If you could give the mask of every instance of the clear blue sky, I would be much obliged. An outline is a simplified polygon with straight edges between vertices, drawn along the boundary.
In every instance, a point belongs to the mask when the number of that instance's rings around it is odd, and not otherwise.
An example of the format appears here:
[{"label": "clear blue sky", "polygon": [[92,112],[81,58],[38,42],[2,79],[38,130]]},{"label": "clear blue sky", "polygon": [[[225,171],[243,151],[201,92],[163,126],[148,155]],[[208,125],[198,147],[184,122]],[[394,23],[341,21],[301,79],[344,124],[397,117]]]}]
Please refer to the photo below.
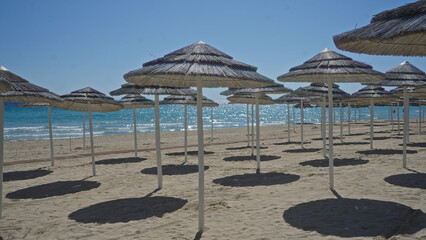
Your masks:
[{"label": "clear blue sky", "polygon": [[[258,72],[275,80],[277,76],[287,72],[292,67],[302,63],[327,47],[352,58],[372,65],[377,70],[384,72],[406,60],[426,71],[426,58],[415,57],[373,56],[339,51],[331,40],[333,35],[347,31],[368,24],[372,16],[384,10],[391,9],[414,1],[364,0],[271,0],[265,1],[239,0],[189,1],[182,0],[158,1],[124,0],[125,1],[96,0],[0,0],[1,11],[0,64],[12,71],[34,83],[61,94],[89,86],[106,93],[117,88],[124,83],[123,74],[140,67],[143,63],[200,40],[208,43],[238,60],[258,67]],[[206,89],[203,94],[216,101],[226,99],[218,93],[225,89]],[[341,84],[342,89],[351,93],[361,88],[361,84]],[[285,83],[286,87],[295,88],[307,85],[298,83]]]}]

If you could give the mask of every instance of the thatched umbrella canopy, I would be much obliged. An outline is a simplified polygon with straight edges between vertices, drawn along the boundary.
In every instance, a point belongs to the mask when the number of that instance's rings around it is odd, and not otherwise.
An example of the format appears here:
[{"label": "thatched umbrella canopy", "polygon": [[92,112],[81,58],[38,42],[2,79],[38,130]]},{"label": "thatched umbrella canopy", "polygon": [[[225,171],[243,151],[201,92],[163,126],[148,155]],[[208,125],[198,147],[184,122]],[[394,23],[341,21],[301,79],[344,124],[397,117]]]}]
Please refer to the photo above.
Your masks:
[{"label": "thatched umbrella canopy", "polygon": [[[245,93],[243,94],[234,94],[234,95],[227,98],[227,100],[231,103],[243,104],[247,104],[247,107],[250,103],[252,107],[252,112],[251,110],[252,116],[251,115],[252,123],[252,133],[251,131],[252,145],[251,149],[252,151],[252,157],[254,154],[254,120],[254,112],[253,107],[256,103],[256,95],[258,99],[258,105],[267,105],[276,104],[276,102],[269,96],[263,93],[257,94],[250,93]],[[260,165],[258,164],[256,172],[260,172]],[[255,134],[257,138],[260,134],[260,130],[258,135],[258,133]],[[258,123],[256,126],[256,130],[259,128]],[[249,123],[247,120],[247,125],[248,127]],[[248,131],[248,136],[250,135],[249,132],[249,128]],[[261,146],[258,144],[256,144],[256,146]],[[259,151],[259,157],[260,155],[260,149]],[[256,161],[257,159],[257,154],[256,156]],[[248,110],[247,113],[248,115]],[[249,142],[249,137],[248,140]]]},{"label": "thatched umbrella canopy", "polygon": [[127,94],[117,102],[121,103],[125,109],[132,109],[133,111],[133,119],[134,133],[134,137],[135,157],[139,156],[138,155],[137,134],[136,113],[136,108],[140,109],[141,108],[149,108],[154,107],[154,103],[153,101],[142,96],[138,94]]},{"label": "thatched umbrella canopy", "polygon": [[6,92],[0,93],[0,97],[5,101],[16,102],[23,102],[27,103],[40,102],[45,102],[55,104],[63,102],[63,100],[57,95],[51,92],[47,89],[36,85],[31,83],[25,79],[11,72],[4,67],[0,65],[0,79],[7,82],[3,84],[10,84],[10,90]]},{"label": "thatched umbrella canopy", "polygon": [[[249,112],[249,104],[246,104],[246,111],[247,129],[247,147],[250,147],[250,129]],[[220,92],[220,95],[226,96],[230,96],[234,94],[236,94],[234,93],[240,89],[241,88],[228,88],[227,90]],[[254,123],[253,116],[254,116],[253,103],[252,105],[252,126],[252,133],[254,130]],[[252,148],[253,150],[253,147]]]},{"label": "thatched umbrella canopy", "polygon": [[[243,104],[253,104],[255,101],[255,94],[234,94],[226,99],[232,103]],[[265,94],[259,94],[259,105],[267,105],[276,104],[276,101],[275,101],[269,96]]]},{"label": "thatched umbrella canopy", "polygon": [[53,138],[52,128],[51,113],[51,104],[49,103],[25,103],[18,105],[18,107],[25,108],[30,108],[28,107],[35,108],[41,108],[45,107],[48,108],[48,117],[49,133],[50,151],[50,153],[51,165],[54,166],[54,157]]},{"label": "thatched umbrella canopy", "polygon": [[[313,106],[308,103],[304,102],[303,105],[304,110],[306,108],[313,108]],[[302,108],[302,104],[298,103],[294,105],[294,108],[298,108],[298,109]]]},{"label": "thatched umbrella canopy", "polygon": [[370,102],[370,148],[373,149],[374,127],[374,103],[381,103],[385,102],[388,103],[396,99],[398,97],[396,97],[387,91],[383,88],[379,86],[369,85],[352,94],[351,99],[351,100],[355,100],[361,102]]},{"label": "thatched umbrella canopy", "polygon": [[[288,128],[288,142],[290,142],[290,104],[294,105],[295,104],[299,103],[300,101],[307,100],[307,98],[303,96],[299,95],[298,95],[293,92],[294,93],[288,93],[283,95],[276,99],[275,100],[277,103],[282,104],[287,104],[287,108]],[[295,117],[295,109],[293,106],[293,130],[294,134],[296,132],[295,129],[296,122]]]},{"label": "thatched umbrella canopy", "polygon": [[160,132],[160,128],[159,95],[195,95],[197,92],[189,88],[166,87],[149,85],[150,86],[139,86],[133,83],[127,83],[120,86],[122,87],[110,92],[111,95],[135,94],[139,94],[154,95],[155,97],[154,108],[155,106],[155,128],[157,164],[158,188],[161,189],[162,187],[162,174],[161,151]]},{"label": "thatched umbrella canopy", "polygon": [[381,85],[386,86],[390,86],[403,87],[404,109],[403,147],[403,167],[406,168],[406,145],[408,138],[409,109],[409,101],[407,91],[407,87],[413,87],[425,85],[426,81],[426,76],[424,72],[413,65],[407,61],[404,62],[386,72],[386,79],[381,82]]},{"label": "thatched umbrella canopy", "polygon": [[240,90],[240,88],[228,88],[227,90],[220,92],[220,95],[227,96],[229,96],[235,94],[236,91]]},{"label": "thatched umbrella canopy", "polygon": [[88,112],[89,120],[90,136],[91,148],[92,162],[92,166],[93,176],[97,175],[96,174],[93,135],[92,121],[91,112],[110,112],[117,111],[123,108],[123,106],[117,102],[111,97],[106,96],[106,95],[90,87],[85,88],[74,91],[69,94],[64,95],[60,96],[65,100],[64,106],[59,106],[59,108],[75,111]]},{"label": "thatched umbrella canopy", "polygon": [[[315,97],[322,98],[322,103],[320,103],[321,107],[321,133],[323,141],[323,155],[326,156],[326,130],[325,126],[326,122],[326,99],[328,96],[328,83],[311,83],[309,86],[300,88],[295,90],[294,92],[296,95],[310,97]],[[349,97],[350,95],[339,88],[338,84],[333,84],[332,87],[333,97],[336,99],[341,99]],[[341,142],[343,138],[342,133],[343,129],[342,106],[342,102],[340,101],[340,117],[341,119],[340,124]],[[312,100],[318,102],[317,98],[312,98],[308,101],[312,102]],[[348,128],[350,134],[350,122]],[[350,108],[348,108],[349,114],[350,117]]]},{"label": "thatched umbrella canopy", "polygon": [[332,84],[335,82],[374,82],[384,79],[384,75],[381,73],[372,69],[372,66],[359,62],[355,61],[350,58],[326,48],[326,49],[301,65],[291,68],[289,72],[278,77],[278,80],[282,82],[311,82],[328,83],[329,118],[329,162],[330,184],[330,190],[334,189],[333,156],[333,126],[332,122],[333,116],[333,105]]},{"label": "thatched umbrella canopy", "polygon": [[414,56],[426,56],[426,1],[421,0],[393,9],[382,12],[373,17],[369,25],[337,35],[333,37],[336,47],[343,50],[359,53],[363,53],[377,55],[391,55]]},{"label": "thatched umbrella canopy", "polygon": [[[0,65],[0,79],[3,85],[2,90],[9,90],[9,91],[0,93],[0,141],[1,139],[0,148],[0,219],[2,215],[2,192],[3,176],[4,134],[4,101],[19,102],[23,102],[28,103],[37,102],[52,103],[63,102],[63,100],[55,94],[46,89],[31,83],[25,79],[11,72],[4,67]],[[52,166],[55,164],[52,157],[51,162]],[[54,147],[51,141],[51,149]],[[50,106],[48,109],[50,116]]]},{"label": "thatched umbrella canopy", "polygon": [[257,68],[247,64],[233,60],[232,57],[201,41],[200,41],[172,52],[162,57],[144,64],[142,68],[130,72],[124,75],[126,81],[142,85],[147,85],[151,84],[163,86],[186,87],[197,87],[197,122],[198,128],[199,194],[199,232],[204,232],[204,155],[202,105],[202,87],[225,87],[236,88],[259,87],[267,86],[273,84],[272,80],[256,72]]},{"label": "thatched umbrella canopy", "polygon": [[[0,80],[0,93],[4,93],[5,92],[10,91],[11,87],[10,83],[8,81],[1,79]],[[2,67],[1,65],[0,67]]]},{"label": "thatched umbrella canopy", "polygon": [[[162,105],[184,105],[184,154],[185,158],[184,159],[184,163],[187,163],[187,141],[188,143],[187,136],[188,127],[187,118],[187,106],[196,106],[197,104],[197,97],[195,96],[172,95],[172,96],[165,97],[160,103]],[[203,96],[203,107],[211,107],[211,138],[213,141],[213,107],[217,107],[220,105],[219,104],[210,99],[207,98]]]}]

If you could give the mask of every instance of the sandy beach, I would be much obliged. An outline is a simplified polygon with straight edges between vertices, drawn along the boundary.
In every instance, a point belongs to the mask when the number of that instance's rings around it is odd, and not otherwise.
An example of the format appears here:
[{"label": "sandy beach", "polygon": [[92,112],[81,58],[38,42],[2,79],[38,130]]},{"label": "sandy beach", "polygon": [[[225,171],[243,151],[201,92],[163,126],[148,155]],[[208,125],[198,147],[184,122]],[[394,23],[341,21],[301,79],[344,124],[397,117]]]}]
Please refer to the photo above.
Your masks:
[{"label": "sandy beach", "polygon": [[[205,128],[205,166],[205,230],[200,239],[339,239],[343,238],[360,239],[426,239],[426,135],[419,135],[416,121],[412,120],[407,169],[402,168],[402,135],[398,136],[388,121],[376,120],[374,150],[370,150],[368,122],[351,123],[351,135],[349,136],[346,122],[343,130],[344,140],[335,139],[335,193],[328,189],[328,166],[322,155],[319,125],[305,125],[304,150],[300,145],[300,126],[296,126],[296,133],[291,132],[291,143],[287,139],[287,125],[261,126],[261,174],[255,175],[256,163],[251,156],[251,149],[247,147],[246,128],[218,129],[214,131],[214,140],[210,140],[210,130]],[[138,134],[139,158],[134,158],[132,134],[94,137],[98,175],[92,178],[89,138],[85,150],[82,149],[82,139],[70,139],[63,139],[54,141],[56,162],[54,167],[50,167],[48,140],[5,141],[5,178],[3,196],[3,217],[0,222],[0,235],[5,239],[196,239],[198,219],[197,205],[198,195],[197,154],[190,155],[188,163],[183,166],[183,132],[166,132],[161,134],[163,173],[163,189],[157,190],[156,162],[154,133]],[[189,151],[196,151],[197,132],[189,131]],[[333,136],[339,137],[340,129],[336,123]],[[28,171],[23,178],[17,171]]]}]

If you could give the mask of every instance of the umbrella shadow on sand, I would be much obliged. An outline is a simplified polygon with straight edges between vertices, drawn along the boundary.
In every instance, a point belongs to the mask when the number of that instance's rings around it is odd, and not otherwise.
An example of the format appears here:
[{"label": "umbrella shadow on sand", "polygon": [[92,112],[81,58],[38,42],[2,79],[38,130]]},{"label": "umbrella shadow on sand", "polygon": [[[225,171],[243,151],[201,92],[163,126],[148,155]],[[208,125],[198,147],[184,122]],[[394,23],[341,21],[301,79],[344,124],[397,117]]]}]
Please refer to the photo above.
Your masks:
[{"label": "umbrella shadow on sand", "polygon": [[[251,149],[251,146],[244,146],[240,147],[234,147],[226,148],[226,150],[240,150],[247,149]],[[261,146],[260,149],[266,149],[269,147],[265,147]],[[254,148],[256,148],[255,146]]]},{"label": "umbrella shadow on sand", "polygon": [[[389,149],[375,149],[371,150],[357,151],[357,153],[365,155],[376,155],[374,154],[381,155],[390,155],[399,154],[403,154],[403,150]],[[414,154],[418,152],[414,150],[407,150],[407,154]]]},{"label": "umbrella shadow on sand", "polygon": [[[335,167],[346,166],[350,166],[366,164],[370,161],[366,160],[352,158],[335,158],[334,161],[334,165]],[[329,160],[327,159],[315,159],[317,160],[313,160],[305,161],[298,164],[302,166],[322,167],[329,167]]]},{"label": "umbrella shadow on sand", "polygon": [[[222,160],[226,161],[256,161],[256,155],[252,156],[250,155],[246,155],[244,156],[235,156],[227,157]],[[260,157],[260,161],[269,161],[276,160],[281,158],[280,156],[268,155],[261,155]]]},{"label": "umbrella shadow on sand", "polygon": [[[404,137],[395,136],[391,137],[387,136],[389,137],[373,137],[373,140],[381,140],[396,139],[401,139]],[[370,138],[365,138],[362,140],[370,140]]]},{"label": "umbrella shadow on sand", "polygon": [[109,165],[117,164],[134,163],[141,162],[147,160],[146,158],[133,157],[129,157],[127,158],[123,158],[109,159],[99,160],[94,163],[98,164]]},{"label": "umbrella shadow on sand", "polygon": [[420,173],[416,172],[418,173],[413,173],[403,174],[393,175],[385,178],[384,180],[389,183],[395,185],[403,187],[411,188],[415,188],[426,189],[426,173]]},{"label": "umbrella shadow on sand", "polygon": [[[297,144],[297,145],[301,144],[301,142],[289,141],[291,142],[286,141],[288,142],[272,143],[275,145],[288,145]],[[312,142],[304,142],[304,144],[309,144]]]},{"label": "umbrella shadow on sand", "polygon": [[[183,152],[173,152],[171,153],[167,153],[164,155],[171,156],[183,156],[186,154]],[[187,154],[190,156],[198,156],[198,151],[187,151]],[[215,153],[211,151],[204,151],[205,156],[206,155],[213,154]]]},{"label": "umbrella shadow on sand", "polygon": [[415,210],[407,206],[398,203],[368,199],[351,199],[339,198],[337,199],[324,199],[298,204],[284,211],[283,217],[285,222],[296,228],[306,231],[315,231],[323,235],[330,235],[342,237],[372,237],[381,236],[385,238],[389,238],[398,234],[413,234],[421,230],[426,227],[426,214],[419,210]]},{"label": "umbrella shadow on sand", "polygon": [[[178,165],[171,164],[169,165],[163,165],[162,167],[162,171],[163,175],[183,175],[187,174],[196,173],[198,172],[198,165],[182,165],[184,164]],[[157,175],[157,167],[153,167],[149,168],[146,168],[142,170],[141,169],[141,173],[146,174]],[[209,168],[208,166],[204,166],[204,170],[208,170]]]},{"label": "umbrella shadow on sand", "polygon": [[131,221],[141,220],[156,216],[161,218],[164,214],[176,211],[184,206],[188,202],[186,200],[178,198],[158,196],[148,196],[140,198],[131,198],[119,199],[95,204],[78,210],[68,215],[68,218],[81,223],[125,223]]},{"label": "umbrella shadow on sand", "polygon": [[[426,142],[418,142],[416,143],[412,142],[414,143],[407,143],[407,146],[412,147],[426,147]],[[403,144],[399,144],[399,146],[403,146]]]},{"label": "umbrella shadow on sand", "polygon": [[282,152],[291,153],[307,153],[316,152],[322,150],[322,148],[299,148],[297,149],[291,149],[285,150]]},{"label": "umbrella shadow on sand", "polygon": [[367,142],[336,142],[338,143],[333,143],[334,146],[349,145],[367,145],[371,143]]},{"label": "umbrella shadow on sand", "polygon": [[45,176],[53,172],[54,171],[39,169],[35,169],[37,170],[20,171],[8,172],[3,173],[3,181],[5,182],[10,181],[25,180],[32,179]]},{"label": "umbrella shadow on sand", "polygon": [[300,175],[289,174],[274,172],[268,173],[250,173],[239,175],[234,175],[222,178],[214,179],[213,183],[219,184],[224,186],[239,187],[267,186],[274,185],[291,183],[300,179]]},{"label": "umbrella shadow on sand", "polygon": [[95,181],[90,181],[78,180],[76,181],[59,181],[51,183],[35,186],[19,190],[7,194],[6,197],[10,199],[37,199],[63,195],[76,193],[78,192],[87,191],[92,189],[97,188],[101,185],[100,183]]}]

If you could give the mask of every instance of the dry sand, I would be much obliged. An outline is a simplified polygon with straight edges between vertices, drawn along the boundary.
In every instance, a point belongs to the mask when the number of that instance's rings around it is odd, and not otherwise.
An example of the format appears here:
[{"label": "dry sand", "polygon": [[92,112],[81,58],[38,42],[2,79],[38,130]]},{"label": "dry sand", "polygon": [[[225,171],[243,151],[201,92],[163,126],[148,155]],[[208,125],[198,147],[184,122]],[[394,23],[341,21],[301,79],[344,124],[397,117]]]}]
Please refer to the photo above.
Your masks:
[{"label": "dry sand", "polygon": [[[323,159],[320,140],[312,140],[320,137],[319,125],[305,125],[305,149],[301,149],[300,144],[287,144],[287,126],[266,126],[261,128],[261,152],[265,157],[261,164],[261,175],[256,175],[256,161],[250,160],[251,150],[246,147],[246,128],[215,130],[215,140],[211,142],[209,129],[205,133],[206,151],[211,152],[205,155],[205,165],[209,167],[205,172],[205,230],[200,239],[337,239],[351,237],[355,239],[389,238],[398,239],[426,239],[426,135],[418,135],[417,125],[413,122],[409,149],[417,152],[408,155],[408,169],[402,168],[402,155],[395,151],[400,151],[402,140],[387,122],[377,120],[375,150],[371,151],[368,141],[369,128],[365,122],[350,125],[353,135],[347,136],[347,128],[345,123],[343,144],[336,138],[334,150],[336,160],[335,175],[335,193],[328,189],[328,169]],[[140,159],[133,158],[133,135],[100,136],[95,138],[96,160],[114,164],[97,164],[97,176],[91,178],[90,149],[81,149],[82,139],[72,139],[70,152],[69,139],[55,140],[55,154],[57,158],[54,167],[50,167],[48,141],[40,140],[5,142],[5,172],[28,171],[23,175],[31,179],[17,180],[21,176],[17,173],[8,174],[4,187],[3,217],[0,222],[0,235],[5,239],[195,239],[198,226],[197,204],[198,180],[196,170],[197,155],[190,155],[188,164],[182,166],[183,156],[169,153],[183,152],[183,132],[162,132],[162,153],[163,165],[175,164],[180,166],[164,168],[164,182],[163,189],[156,191],[157,176],[149,173],[155,172],[156,158],[154,147],[154,134],[139,134]],[[190,131],[189,136],[190,151],[196,150],[196,131]],[[300,129],[296,127],[297,133],[291,133],[291,141],[300,141]],[[339,125],[335,125],[335,137],[339,134]]]}]

